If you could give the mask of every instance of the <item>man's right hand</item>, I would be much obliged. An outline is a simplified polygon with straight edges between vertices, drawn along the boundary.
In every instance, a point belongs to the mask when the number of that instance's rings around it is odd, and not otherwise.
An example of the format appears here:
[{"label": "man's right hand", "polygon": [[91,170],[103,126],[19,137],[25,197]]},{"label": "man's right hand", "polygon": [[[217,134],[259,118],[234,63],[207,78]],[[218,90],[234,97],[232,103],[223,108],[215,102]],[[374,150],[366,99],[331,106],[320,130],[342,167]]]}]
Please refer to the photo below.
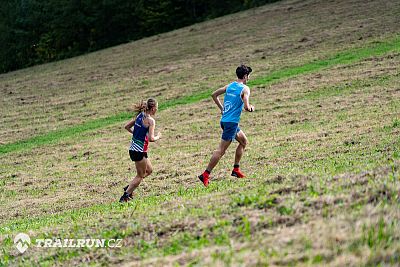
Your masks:
[{"label": "man's right hand", "polygon": [[252,105],[251,106],[250,104],[248,109],[244,109],[249,112],[253,112],[255,109],[256,108]]}]

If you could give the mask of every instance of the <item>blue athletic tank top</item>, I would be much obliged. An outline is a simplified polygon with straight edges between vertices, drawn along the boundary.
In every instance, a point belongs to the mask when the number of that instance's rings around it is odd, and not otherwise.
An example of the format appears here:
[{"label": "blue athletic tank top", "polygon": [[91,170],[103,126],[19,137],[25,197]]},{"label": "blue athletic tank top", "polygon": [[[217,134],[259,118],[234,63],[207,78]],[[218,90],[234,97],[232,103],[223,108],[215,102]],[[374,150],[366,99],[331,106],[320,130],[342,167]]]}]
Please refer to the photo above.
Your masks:
[{"label": "blue athletic tank top", "polygon": [[136,118],[134,126],[134,129],[132,137],[131,145],[129,149],[130,150],[140,152],[145,152],[147,151],[148,143],[148,139],[147,135],[150,127],[146,127],[143,123],[143,119],[145,118],[145,113],[141,112]]},{"label": "blue athletic tank top", "polygon": [[244,103],[241,96],[242,91],[245,85],[241,83],[239,83],[235,81],[228,85],[226,91],[224,98],[224,107],[221,122],[232,122],[239,123],[242,110],[243,110]]}]

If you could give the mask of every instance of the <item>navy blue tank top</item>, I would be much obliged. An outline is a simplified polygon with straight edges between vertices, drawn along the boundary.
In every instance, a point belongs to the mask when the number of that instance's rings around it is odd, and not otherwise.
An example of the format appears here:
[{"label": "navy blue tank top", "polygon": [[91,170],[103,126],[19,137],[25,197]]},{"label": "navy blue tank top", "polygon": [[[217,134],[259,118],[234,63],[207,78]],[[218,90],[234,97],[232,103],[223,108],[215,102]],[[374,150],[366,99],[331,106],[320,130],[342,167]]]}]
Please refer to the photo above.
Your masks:
[{"label": "navy blue tank top", "polygon": [[140,152],[147,152],[148,146],[148,135],[149,127],[144,126],[143,120],[145,117],[145,113],[141,112],[136,118],[135,122],[134,127],[131,144],[129,150]]}]

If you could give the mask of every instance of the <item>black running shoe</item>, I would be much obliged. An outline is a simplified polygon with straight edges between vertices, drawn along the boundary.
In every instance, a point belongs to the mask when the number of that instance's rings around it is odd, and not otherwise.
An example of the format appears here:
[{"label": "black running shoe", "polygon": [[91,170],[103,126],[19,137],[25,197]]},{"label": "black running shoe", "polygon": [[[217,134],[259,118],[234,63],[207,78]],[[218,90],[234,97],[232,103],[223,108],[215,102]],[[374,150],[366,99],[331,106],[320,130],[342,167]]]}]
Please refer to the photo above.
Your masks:
[{"label": "black running shoe", "polygon": [[131,200],[132,199],[127,192],[124,192],[124,193],[121,197],[119,201],[121,203],[127,202]]},{"label": "black running shoe", "polygon": [[[127,186],[123,188],[124,192],[126,192],[127,188],[128,190],[129,185],[127,185]],[[133,197],[133,192],[128,196],[131,198]]]}]

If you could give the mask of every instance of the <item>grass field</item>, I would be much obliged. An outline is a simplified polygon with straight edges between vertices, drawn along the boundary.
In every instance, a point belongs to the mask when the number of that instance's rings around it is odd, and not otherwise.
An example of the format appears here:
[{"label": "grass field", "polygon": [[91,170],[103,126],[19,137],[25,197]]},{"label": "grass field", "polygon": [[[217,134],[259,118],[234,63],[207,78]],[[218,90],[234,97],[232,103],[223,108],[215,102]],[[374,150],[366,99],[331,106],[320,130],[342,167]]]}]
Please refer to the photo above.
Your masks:
[{"label": "grass field", "polygon": [[[287,0],[75,58],[0,75],[1,112],[0,131],[0,265],[128,265],[255,266],[320,265],[343,266],[398,266],[400,261],[400,96],[400,1],[324,0]],[[250,140],[241,165],[248,178],[239,180],[229,176],[236,142],[213,172],[210,186],[205,189],[195,176],[203,171],[220,138],[219,113],[209,96],[212,91],[234,80],[234,70],[242,61],[255,69],[250,84],[252,101],[257,112],[242,114],[241,126]],[[139,186],[134,201],[127,204],[116,203],[123,188],[136,173],[127,153],[130,137],[122,125],[133,115],[132,108],[139,99],[155,96],[161,105],[156,117],[158,129],[163,132],[163,139],[149,146],[154,173]],[[122,248],[39,248],[32,246],[21,255],[14,246],[14,236],[22,231],[32,238],[123,238]]]}]

